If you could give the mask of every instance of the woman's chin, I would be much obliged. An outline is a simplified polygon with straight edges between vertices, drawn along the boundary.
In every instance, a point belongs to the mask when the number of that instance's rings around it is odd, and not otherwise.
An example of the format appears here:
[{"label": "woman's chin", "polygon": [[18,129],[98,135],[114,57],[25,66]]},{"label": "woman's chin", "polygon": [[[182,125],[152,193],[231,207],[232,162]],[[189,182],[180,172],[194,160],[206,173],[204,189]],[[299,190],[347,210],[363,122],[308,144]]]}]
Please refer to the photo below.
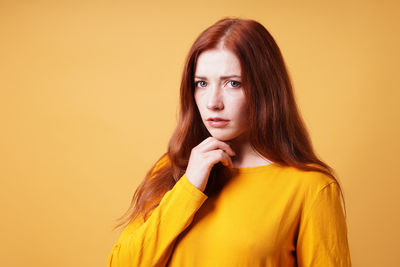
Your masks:
[{"label": "woman's chin", "polygon": [[230,141],[234,141],[245,142],[249,138],[246,132],[239,132],[241,133],[235,132],[212,130],[211,131],[209,130],[210,135],[220,141],[224,141],[225,142]]},{"label": "woman's chin", "polygon": [[226,134],[214,133],[210,132],[211,136],[215,138],[220,141],[229,141],[235,138],[234,136]]}]

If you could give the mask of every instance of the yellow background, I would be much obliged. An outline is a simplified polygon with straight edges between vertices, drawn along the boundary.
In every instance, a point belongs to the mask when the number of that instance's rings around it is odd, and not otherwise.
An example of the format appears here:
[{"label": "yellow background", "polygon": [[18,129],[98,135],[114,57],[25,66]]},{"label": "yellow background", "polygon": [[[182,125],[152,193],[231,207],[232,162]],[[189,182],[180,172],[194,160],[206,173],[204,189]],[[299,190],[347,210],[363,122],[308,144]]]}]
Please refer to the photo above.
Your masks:
[{"label": "yellow background", "polygon": [[164,152],[176,122],[179,86],[184,60],[190,46],[201,31],[222,17],[230,15],[258,20],[270,30],[280,46],[292,77],[298,102],[318,154],[335,168],[343,187],[347,205],[350,248],[354,266],[400,266],[399,254],[399,149],[399,68],[400,26],[398,1],[227,1],[164,1],[144,3],[140,1],[0,1],[0,136],[1,266],[104,266],[109,253],[120,232],[112,231],[115,220],[128,206],[134,190],[154,161]]}]

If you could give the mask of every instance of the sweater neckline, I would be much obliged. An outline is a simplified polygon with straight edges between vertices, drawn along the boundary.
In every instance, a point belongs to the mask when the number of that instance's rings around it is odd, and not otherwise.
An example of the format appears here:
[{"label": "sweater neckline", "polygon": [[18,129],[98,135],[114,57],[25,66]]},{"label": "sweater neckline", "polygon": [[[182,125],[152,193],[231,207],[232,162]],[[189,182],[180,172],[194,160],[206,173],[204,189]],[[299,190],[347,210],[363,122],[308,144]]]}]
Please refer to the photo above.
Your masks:
[{"label": "sweater neckline", "polygon": [[268,169],[272,168],[278,164],[275,163],[269,163],[271,164],[257,166],[249,167],[235,167],[231,168],[233,171],[239,174],[250,173],[254,173],[261,172]]}]

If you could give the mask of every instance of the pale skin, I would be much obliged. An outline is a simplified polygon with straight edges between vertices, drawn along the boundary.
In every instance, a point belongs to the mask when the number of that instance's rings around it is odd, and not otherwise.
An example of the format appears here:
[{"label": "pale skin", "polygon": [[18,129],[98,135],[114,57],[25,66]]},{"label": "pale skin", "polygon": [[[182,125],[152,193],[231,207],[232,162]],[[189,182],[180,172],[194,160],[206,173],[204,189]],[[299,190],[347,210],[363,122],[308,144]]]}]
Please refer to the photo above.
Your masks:
[{"label": "pale skin", "polygon": [[[218,48],[202,52],[199,57],[197,62],[195,76],[195,101],[198,108],[204,124],[211,135],[191,150],[186,175],[187,179],[197,188],[202,191],[205,190],[212,167],[219,162],[230,168],[251,167],[271,164],[272,162],[263,157],[252,148],[249,142],[247,123],[248,113],[246,100],[241,83],[241,70],[240,63],[236,55],[231,52],[220,45]],[[217,117],[226,121],[223,125],[217,125],[209,121],[210,118],[215,118]]]}]

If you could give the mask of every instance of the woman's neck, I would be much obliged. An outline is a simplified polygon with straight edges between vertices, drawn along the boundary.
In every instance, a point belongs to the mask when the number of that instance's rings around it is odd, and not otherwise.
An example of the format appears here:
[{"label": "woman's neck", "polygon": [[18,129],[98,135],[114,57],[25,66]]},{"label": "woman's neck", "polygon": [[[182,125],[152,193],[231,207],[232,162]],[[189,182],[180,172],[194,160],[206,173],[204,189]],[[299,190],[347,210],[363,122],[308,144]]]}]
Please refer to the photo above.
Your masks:
[{"label": "woman's neck", "polygon": [[228,141],[229,144],[236,154],[236,156],[232,157],[232,160],[233,166],[237,168],[242,167],[253,167],[271,164],[272,162],[258,153],[251,145],[248,139],[246,140],[234,140]]}]

